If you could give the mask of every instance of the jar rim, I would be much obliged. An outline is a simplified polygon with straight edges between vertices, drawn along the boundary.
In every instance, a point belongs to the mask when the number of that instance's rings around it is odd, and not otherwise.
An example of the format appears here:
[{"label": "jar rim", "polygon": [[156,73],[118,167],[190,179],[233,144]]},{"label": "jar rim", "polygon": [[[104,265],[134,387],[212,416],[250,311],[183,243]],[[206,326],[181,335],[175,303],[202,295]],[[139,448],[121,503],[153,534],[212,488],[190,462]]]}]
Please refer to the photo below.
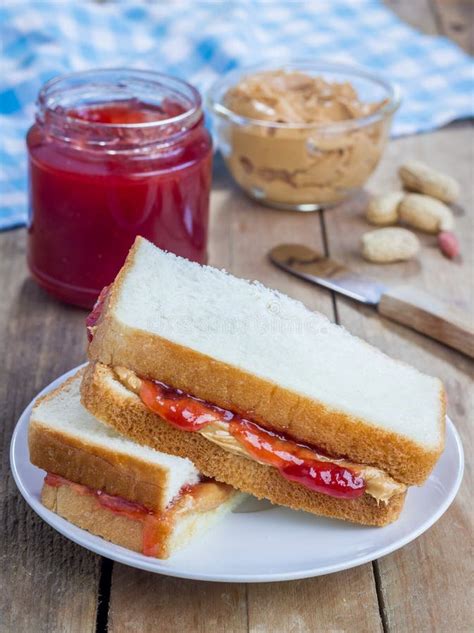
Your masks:
[{"label": "jar rim", "polygon": [[[103,68],[69,73],[52,78],[43,85],[38,95],[37,104],[41,111],[70,122],[77,126],[84,126],[90,129],[109,131],[116,129],[120,130],[159,129],[168,126],[182,127],[194,124],[202,116],[202,100],[199,91],[189,83],[179,78],[155,71],[118,67],[120,68]],[[108,84],[124,88],[127,80],[146,82],[146,84],[169,88],[172,94],[179,95],[189,102],[189,108],[179,114],[159,120],[134,123],[108,123],[86,120],[70,116],[54,109],[55,102],[51,103],[51,98],[55,95],[74,89],[74,81],[79,82],[78,85],[87,86],[87,81],[97,77],[93,85],[98,87],[100,79],[109,79],[104,85]],[[119,81],[125,85],[121,87]],[[115,81],[111,80],[115,77]]]}]

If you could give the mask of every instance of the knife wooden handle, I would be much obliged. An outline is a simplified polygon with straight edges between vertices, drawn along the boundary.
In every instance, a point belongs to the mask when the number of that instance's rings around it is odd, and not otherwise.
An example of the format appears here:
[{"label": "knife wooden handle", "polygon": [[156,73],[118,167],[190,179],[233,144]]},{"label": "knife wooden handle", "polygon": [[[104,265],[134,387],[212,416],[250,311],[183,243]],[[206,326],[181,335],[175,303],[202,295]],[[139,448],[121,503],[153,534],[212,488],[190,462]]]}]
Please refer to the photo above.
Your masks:
[{"label": "knife wooden handle", "polygon": [[473,358],[474,354],[474,319],[472,315],[462,311],[452,304],[435,298],[423,292],[411,287],[402,286],[387,290],[381,297],[378,308],[380,314],[433,338]]}]

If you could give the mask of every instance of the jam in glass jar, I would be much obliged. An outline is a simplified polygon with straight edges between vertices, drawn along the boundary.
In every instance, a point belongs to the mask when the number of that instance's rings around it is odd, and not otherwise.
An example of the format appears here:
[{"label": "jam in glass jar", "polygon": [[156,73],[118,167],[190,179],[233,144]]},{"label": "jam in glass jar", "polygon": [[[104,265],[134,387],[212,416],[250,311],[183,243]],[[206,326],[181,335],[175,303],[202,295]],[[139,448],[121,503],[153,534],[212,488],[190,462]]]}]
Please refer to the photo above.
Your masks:
[{"label": "jam in glass jar", "polygon": [[200,95],[192,86],[178,79],[154,72],[130,70],[101,70],[77,73],[51,80],[40,90],[36,120],[28,133],[30,215],[28,231],[28,263],[32,276],[48,292],[66,302],[90,309],[102,288],[115,278],[137,234],[147,238],[159,247],[200,263],[206,263],[209,195],[211,178],[212,142],[204,124]]}]

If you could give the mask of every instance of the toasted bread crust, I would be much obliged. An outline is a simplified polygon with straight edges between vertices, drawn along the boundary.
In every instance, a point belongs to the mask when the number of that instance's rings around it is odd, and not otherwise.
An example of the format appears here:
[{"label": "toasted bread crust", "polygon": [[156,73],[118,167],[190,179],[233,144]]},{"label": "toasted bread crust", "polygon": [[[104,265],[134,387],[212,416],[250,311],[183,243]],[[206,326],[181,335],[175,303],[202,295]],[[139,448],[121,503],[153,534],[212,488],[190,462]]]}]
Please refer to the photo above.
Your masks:
[{"label": "toasted bread crust", "polygon": [[97,490],[103,490],[109,494],[119,496],[142,505],[158,513],[166,508],[166,499],[164,490],[166,486],[167,472],[131,456],[118,455],[114,452],[98,446],[91,448],[90,444],[82,442],[76,438],[48,428],[43,424],[33,421],[29,428],[29,441],[30,461],[36,466],[46,471]]},{"label": "toasted bread crust", "polygon": [[[117,515],[99,506],[93,497],[86,495],[80,495],[68,486],[55,487],[44,484],[41,495],[41,501],[47,508],[79,527],[125,548],[141,553],[143,548],[143,525],[140,521],[136,521],[123,516]],[[167,549],[167,540],[168,535],[163,540],[163,559],[169,555]]]},{"label": "toasted bread crust", "polygon": [[299,484],[285,480],[276,469],[230,453],[207,440],[199,434],[178,430],[149,411],[133,392],[118,392],[110,369],[102,365],[90,365],[85,374],[81,388],[81,395],[84,406],[99,419],[115,428],[124,435],[134,440],[171,454],[189,457],[203,474],[260,498],[265,498],[276,504],[287,506],[296,510],[303,510],[319,515],[342,519],[366,525],[383,526],[397,519],[403,506],[405,494],[393,496],[388,504],[377,504],[376,500],[367,494],[352,500],[339,499],[312,491]]},{"label": "toasted bread crust", "polygon": [[440,381],[440,444],[430,450],[401,435],[384,429],[352,416],[254,375],[153,334],[126,326],[115,318],[115,310],[121,285],[133,263],[137,245],[136,241],[107,296],[92,342],[89,347],[89,359],[110,366],[125,366],[141,376],[158,379],[172,386],[249,418],[265,427],[286,433],[297,440],[318,446],[331,454],[347,457],[352,461],[380,467],[399,482],[409,485],[420,485],[427,479],[444,448],[445,406],[445,391]]}]

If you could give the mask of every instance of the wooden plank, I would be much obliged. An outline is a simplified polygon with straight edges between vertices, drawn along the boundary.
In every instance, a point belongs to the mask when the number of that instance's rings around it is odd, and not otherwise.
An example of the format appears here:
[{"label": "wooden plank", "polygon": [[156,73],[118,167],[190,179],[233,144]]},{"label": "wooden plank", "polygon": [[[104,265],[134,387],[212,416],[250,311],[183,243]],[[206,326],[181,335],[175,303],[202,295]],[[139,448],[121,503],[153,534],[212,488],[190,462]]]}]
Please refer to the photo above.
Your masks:
[{"label": "wooden plank", "polygon": [[35,394],[51,380],[80,362],[84,358],[85,340],[83,324],[85,313],[61,305],[48,298],[27,276],[25,264],[25,230],[17,230],[0,235],[0,277],[2,281],[2,298],[0,310],[0,346],[3,352],[0,385],[0,399],[3,405],[3,418],[0,433],[1,448],[4,458],[0,467],[0,522],[2,526],[0,582],[0,632],[5,633],[15,631],[34,631],[39,633],[95,631],[97,591],[101,559],[59,535],[30,510],[15,487],[9,468],[8,453],[12,430],[21,412]]},{"label": "wooden plank", "polygon": [[249,631],[256,633],[273,632],[277,631],[301,633],[375,633],[382,630],[382,624],[377,607],[376,589],[370,564],[365,566],[322,577],[285,583],[253,585],[249,587]]},{"label": "wooden plank", "polygon": [[474,3],[470,0],[383,0],[384,4],[396,14],[400,19],[426,34],[435,35],[440,33],[450,38],[468,53],[473,54],[474,48]]},{"label": "wooden plank", "polygon": [[[396,171],[404,158],[415,157],[451,174],[463,184],[463,195],[455,210],[456,232],[460,241],[462,258],[458,261],[451,261],[442,256],[437,246],[436,236],[416,232],[423,247],[418,258],[410,262],[387,265],[376,265],[364,261],[359,254],[359,239],[363,233],[374,228],[365,221],[363,214],[365,202],[362,196],[346,207],[325,211],[325,218],[329,236],[329,245],[332,257],[341,255],[348,264],[364,274],[378,278],[389,286],[404,284],[413,285],[448,302],[452,301],[456,306],[465,311],[472,309],[474,292],[469,277],[474,261],[472,245],[472,216],[469,212],[472,202],[471,168],[473,163],[472,128],[461,124],[444,129],[429,135],[419,135],[392,141],[388,146],[381,164],[367,186],[371,193],[380,193],[400,189],[401,185]],[[428,346],[428,340],[400,326],[404,338],[417,343],[421,340]],[[443,355],[448,352],[434,341],[429,348]],[[370,309],[358,307],[357,311],[367,315],[373,314]]]},{"label": "wooden plank", "polygon": [[193,581],[160,576],[116,564],[114,568],[108,632],[117,633],[156,633],[160,631],[168,633],[220,633],[227,631],[234,633],[247,633],[247,618],[245,594],[245,585]]},{"label": "wooden plank", "polygon": [[431,0],[383,0],[383,3],[397,15],[402,20],[417,29],[427,34],[437,34],[437,26],[436,19],[432,9]]},{"label": "wooden plank", "polygon": [[[303,242],[324,253],[325,248],[322,233],[322,227],[319,214],[311,214],[288,212],[267,208],[252,201],[243,194],[226,177],[227,186],[213,194],[213,226],[223,225],[230,241],[230,245],[223,248],[230,250],[230,260],[226,267],[232,273],[239,277],[258,280],[270,287],[276,289],[304,302],[310,309],[319,310],[333,320],[334,316],[332,299],[326,292],[303,281],[298,280],[276,268],[268,259],[268,252],[275,246],[284,242]],[[223,246],[213,239],[212,246],[212,265],[222,266]]]},{"label": "wooden plank", "polygon": [[[388,631],[467,631],[472,624],[472,611],[464,589],[469,586],[471,513],[468,493],[472,470],[468,462],[464,486],[450,509],[438,524],[416,541],[391,556],[381,559],[375,567],[378,578],[385,626]],[[434,244],[433,237],[420,235],[424,247],[417,262],[379,266],[362,261],[358,252],[358,237],[369,228],[361,214],[361,208],[348,206],[324,212],[331,256],[362,273],[371,275],[389,284],[400,282],[425,290],[473,313],[474,306],[472,228],[472,215],[467,213],[458,216],[456,229],[462,244],[463,259],[461,263],[444,259]],[[472,436],[467,415],[472,409],[472,360],[414,332],[380,317],[372,310],[342,299],[336,299],[341,324],[390,354],[414,365],[423,371],[437,375],[446,383],[449,405],[448,410],[463,438],[466,454],[469,454]],[[381,165],[370,182],[370,190],[379,193],[398,187],[396,168],[402,159],[416,157],[456,176],[462,184],[463,194],[460,209],[472,209],[472,132],[468,126],[456,126],[431,134],[406,138],[391,143]]]},{"label": "wooden plank", "polygon": [[438,31],[445,35],[454,41],[468,53],[473,54],[474,50],[474,5],[472,0],[431,0],[437,20]]}]

